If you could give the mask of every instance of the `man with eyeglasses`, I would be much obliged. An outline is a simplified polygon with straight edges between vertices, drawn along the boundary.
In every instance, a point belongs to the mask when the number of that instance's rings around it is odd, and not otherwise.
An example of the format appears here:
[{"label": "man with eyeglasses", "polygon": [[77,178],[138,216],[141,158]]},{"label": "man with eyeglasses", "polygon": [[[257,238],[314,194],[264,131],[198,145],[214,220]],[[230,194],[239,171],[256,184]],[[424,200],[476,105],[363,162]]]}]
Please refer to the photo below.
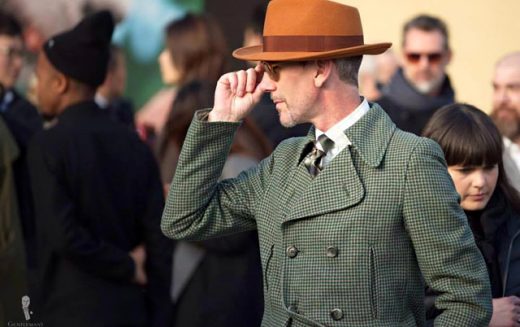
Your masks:
[{"label": "man with eyeglasses", "polygon": [[453,103],[455,99],[455,93],[451,85],[450,80],[446,72],[446,68],[451,59],[451,51],[449,45],[448,29],[443,21],[436,17],[425,15],[420,15],[407,22],[403,28],[402,43],[402,68],[397,71],[390,82],[382,91],[382,97],[375,101],[382,106],[399,128],[420,135],[426,123],[436,110],[445,105]]},{"label": "man with eyeglasses", "polygon": [[0,100],[0,111],[5,117],[11,130],[16,129],[13,132],[18,142],[26,143],[28,138],[41,127],[41,119],[35,107],[23,98],[14,88],[23,65],[25,52],[21,26],[19,24],[13,16],[5,12],[0,12],[0,82],[5,90],[3,96]]},{"label": "man with eyeglasses", "polygon": [[[357,75],[363,55],[379,54],[391,47],[389,43],[365,44],[358,10],[337,1],[315,0],[271,0],[267,10],[262,45],[237,49],[233,54],[237,59],[261,61],[255,68],[227,73],[217,83],[213,108],[196,112],[184,143],[163,214],[161,228],[166,235],[174,239],[201,240],[248,230],[258,230],[264,282],[265,307],[262,326],[424,326],[424,280],[441,294],[434,303],[442,312],[435,322],[438,326],[487,326],[491,315],[490,287],[484,262],[476,246],[447,170],[441,149],[435,142],[399,130],[379,105],[369,103],[359,95]],[[271,156],[236,178],[218,181],[236,129],[265,92],[269,93],[278,111],[281,124],[288,127],[309,121],[313,126],[306,137],[291,138],[280,143]]]}]

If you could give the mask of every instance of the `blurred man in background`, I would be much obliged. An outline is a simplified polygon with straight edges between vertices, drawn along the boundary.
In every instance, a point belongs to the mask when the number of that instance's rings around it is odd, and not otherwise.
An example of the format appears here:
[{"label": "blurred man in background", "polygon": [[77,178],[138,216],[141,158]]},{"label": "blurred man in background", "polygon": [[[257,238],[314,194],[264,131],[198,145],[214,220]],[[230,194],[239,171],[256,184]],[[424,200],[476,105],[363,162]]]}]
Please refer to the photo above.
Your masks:
[{"label": "blurred man in background", "polygon": [[34,268],[35,263],[34,254],[34,217],[30,184],[26,159],[27,147],[34,134],[42,128],[42,121],[37,109],[14,89],[24,63],[25,50],[23,40],[21,27],[17,20],[9,13],[0,11],[0,80],[3,90],[0,96],[0,114],[15,140],[19,150],[19,154],[13,164],[13,170],[18,208],[27,257],[27,264],[30,269]]},{"label": "blurred man in background", "polygon": [[107,109],[110,116],[113,120],[123,123],[133,130],[135,127],[134,120],[133,107],[132,102],[123,97],[125,91],[127,74],[125,56],[121,48],[111,44],[110,49],[110,56],[106,78],[103,83],[98,89],[95,98],[96,103],[103,109]]},{"label": "blurred man in background", "polygon": [[381,98],[375,101],[382,106],[399,128],[419,135],[426,123],[434,112],[441,107],[454,102],[455,94],[446,71],[446,67],[450,62],[452,55],[449,44],[448,30],[445,23],[439,18],[426,15],[420,15],[407,22],[403,29],[402,51],[403,51],[402,69],[398,70],[387,87],[383,89]]},{"label": "blurred man in background", "polygon": [[496,63],[493,79],[493,109],[491,116],[504,137],[504,161],[505,167],[513,185],[520,190],[520,152],[520,52],[515,52],[506,55]]}]

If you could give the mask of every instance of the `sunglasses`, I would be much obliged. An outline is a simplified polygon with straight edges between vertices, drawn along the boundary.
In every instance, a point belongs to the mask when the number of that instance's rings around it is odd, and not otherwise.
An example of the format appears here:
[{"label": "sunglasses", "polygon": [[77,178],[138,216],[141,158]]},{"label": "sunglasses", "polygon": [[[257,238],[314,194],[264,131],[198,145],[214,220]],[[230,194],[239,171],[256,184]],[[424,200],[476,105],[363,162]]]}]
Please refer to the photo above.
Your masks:
[{"label": "sunglasses", "polygon": [[443,53],[442,52],[436,53],[417,53],[409,52],[411,53],[406,53],[406,59],[411,63],[419,63],[422,57],[426,57],[429,63],[434,64],[436,64],[440,62],[443,57]]},{"label": "sunglasses", "polygon": [[262,61],[261,63],[263,66],[264,70],[273,81],[278,81],[280,77],[280,71],[282,67],[284,67],[296,65],[304,65],[307,63],[305,62],[272,62]]}]

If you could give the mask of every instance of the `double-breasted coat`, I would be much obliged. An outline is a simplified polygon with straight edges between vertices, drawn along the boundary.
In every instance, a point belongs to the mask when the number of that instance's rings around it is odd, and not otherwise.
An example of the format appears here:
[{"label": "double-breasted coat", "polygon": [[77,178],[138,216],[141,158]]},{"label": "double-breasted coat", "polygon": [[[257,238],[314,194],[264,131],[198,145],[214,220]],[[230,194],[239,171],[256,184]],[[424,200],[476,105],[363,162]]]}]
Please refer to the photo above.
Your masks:
[{"label": "double-breasted coat", "polygon": [[[139,140],[138,136],[124,125],[115,122],[91,100],[72,105],[58,116],[56,125],[36,135],[30,147],[28,156],[36,210],[37,258],[37,305],[33,309],[37,320],[51,326],[170,326],[171,310],[170,292],[172,243],[161,232],[159,227],[164,198],[157,165],[149,148]],[[129,252],[139,245],[145,245],[146,259],[145,269],[148,281],[146,287],[142,287],[134,282],[135,266]]]},{"label": "double-breasted coat", "polygon": [[290,139],[281,143],[274,152],[258,166],[233,179],[217,182],[237,123],[205,122],[206,112],[197,112],[186,138],[162,218],[162,231],[171,238],[198,240],[250,229],[258,229],[264,279],[265,309],[262,326],[422,326],[424,322],[424,289],[422,277],[440,293],[436,305],[444,310],[437,322],[443,326],[487,326],[491,312],[490,288],[483,260],[475,244],[452,182],[448,174],[441,149],[433,141],[400,131],[377,104],[373,104],[367,114],[345,132],[352,145],[343,151],[315,178],[311,178],[302,162],[314,139],[312,128],[307,137]]}]

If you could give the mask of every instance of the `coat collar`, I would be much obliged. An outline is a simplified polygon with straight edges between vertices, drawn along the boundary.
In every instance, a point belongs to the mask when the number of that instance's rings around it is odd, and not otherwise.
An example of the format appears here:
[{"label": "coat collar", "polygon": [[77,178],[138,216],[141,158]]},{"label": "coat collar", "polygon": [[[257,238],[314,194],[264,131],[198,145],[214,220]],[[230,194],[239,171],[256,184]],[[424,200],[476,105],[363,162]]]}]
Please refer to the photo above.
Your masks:
[{"label": "coat collar", "polygon": [[352,148],[356,150],[366,164],[373,168],[377,167],[380,165],[392,136],[396,129],[395,125],[379,105],[373,102],[369,111],[355,124],[345,132],[352,144]]}]

